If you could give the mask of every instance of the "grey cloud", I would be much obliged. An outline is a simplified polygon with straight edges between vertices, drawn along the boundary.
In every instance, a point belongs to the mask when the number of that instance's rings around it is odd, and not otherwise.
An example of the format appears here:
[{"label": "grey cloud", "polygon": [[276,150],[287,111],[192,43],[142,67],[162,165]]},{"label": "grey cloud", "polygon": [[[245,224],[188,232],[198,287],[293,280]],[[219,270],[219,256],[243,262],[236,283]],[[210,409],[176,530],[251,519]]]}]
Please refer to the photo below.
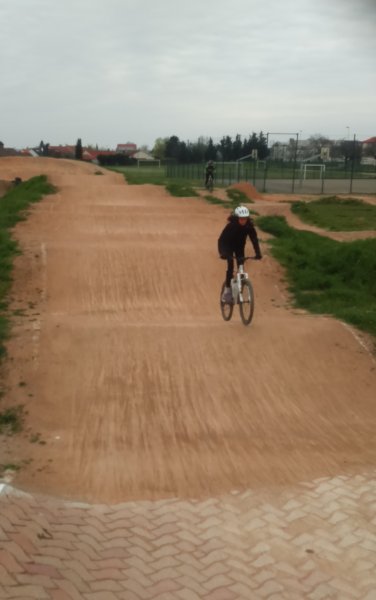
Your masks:
[{"label": "grey cloud", "polygon": [[267,129],[270,123],[298,122],[300,130],[321,122],[314,130],[341,129],[351,121],[368,136],[376,133],[370,129],[375,124],[370,117],[376,85],[374,76],[375,36],[375,5],[373,0],[331,0],[284,0],[235,0],[231,3],[224,0],[192,0],[185,2],[174,0],[144,0],[141,4],[130,0],[65,0],[61,2],[46,0],[13,0],[0,6],[0,42],[2,50],[2,112],[7,116],[5,132],[9,142],[19,146],[34,142],[42,128],[52,143],[70,141],[51,138],[62,135],[76,139],[80,128],[92,141],[117,143],[122,135],[139,143],[153,143],[155,137],[176,133],[187,140],[199,134],[249,133],[249,129]]}]

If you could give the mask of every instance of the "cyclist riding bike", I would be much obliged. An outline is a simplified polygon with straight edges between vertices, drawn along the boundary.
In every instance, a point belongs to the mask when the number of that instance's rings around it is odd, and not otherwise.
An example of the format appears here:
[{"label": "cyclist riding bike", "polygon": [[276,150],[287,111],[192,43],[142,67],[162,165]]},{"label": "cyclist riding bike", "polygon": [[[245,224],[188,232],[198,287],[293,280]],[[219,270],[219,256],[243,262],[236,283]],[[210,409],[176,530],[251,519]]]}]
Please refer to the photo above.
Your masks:
[{"label": "cyclist riding bike", "polygon": [[210,175],[211,176],[214,184],[214,178],[215,168],[214,164],[212,160],[211,160],[207,163],[205,171],[205,187],[209,186],[208,185]]},{"label": "cyclist riding bike", "polygon": [[234,271],[234,254],[238,265],[244,264],[245,248],[247,237],[249,237],[255,252],[255,259],[262,259],[257,233],[250,216],[248,208],[244,206],[238,206],[232,214],[228,218],[228,222],[221,234],[218,240],[218,249],[220,258],[227,261],[227,267],[225,285],[222,301],[228,303],[233,301],[231,287],[231,281]]}]

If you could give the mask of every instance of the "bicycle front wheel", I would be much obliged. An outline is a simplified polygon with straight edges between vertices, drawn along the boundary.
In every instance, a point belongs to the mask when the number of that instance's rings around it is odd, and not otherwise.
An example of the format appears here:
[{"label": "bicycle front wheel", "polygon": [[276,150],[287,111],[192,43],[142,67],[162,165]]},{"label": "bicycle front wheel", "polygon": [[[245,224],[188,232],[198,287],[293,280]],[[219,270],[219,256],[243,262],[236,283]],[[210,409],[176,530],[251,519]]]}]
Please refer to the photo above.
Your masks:
[{"label": "bicycle front wheel", "polygon": [[252,285],[250,281],[247,280],[242,282],[242,296],[243,300],[239,302],[239,307],[241,319],[244,325],[249,325],[251,322],[253,317],[255,300],[254,302],[254,294]]},{"label": "bicycle front wheel", "polygon": [[233,311],[233,303],[227,303],[222,301],[222,299],[224,292],[225,288],[225,284],[224,282],[221,289],[220,298],[220,305],[222,316],[225,321],[229,321],[231,319]]}]

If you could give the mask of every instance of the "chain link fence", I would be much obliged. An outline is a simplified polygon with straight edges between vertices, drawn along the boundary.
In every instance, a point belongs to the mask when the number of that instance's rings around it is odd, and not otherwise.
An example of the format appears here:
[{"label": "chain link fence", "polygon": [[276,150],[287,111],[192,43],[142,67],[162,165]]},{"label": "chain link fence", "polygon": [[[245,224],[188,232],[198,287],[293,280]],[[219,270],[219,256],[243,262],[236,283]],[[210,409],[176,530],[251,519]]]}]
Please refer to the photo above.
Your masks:
[{"label": "chain link fence", "polygon": [[[252,183],[260,193],[268,193],[333,195],[338,194],[376,194],[376,166],[369,165],[354,164],[350,162],[346,164],[302,164],[268,160],[262,161],[215,162],[215,186],[226,187],[238,182],[243,181]],[[196,186],[204,186],[205,174],[205,164],[171,164],[166,167],[166,173],[169,178],[187,181]]]}]

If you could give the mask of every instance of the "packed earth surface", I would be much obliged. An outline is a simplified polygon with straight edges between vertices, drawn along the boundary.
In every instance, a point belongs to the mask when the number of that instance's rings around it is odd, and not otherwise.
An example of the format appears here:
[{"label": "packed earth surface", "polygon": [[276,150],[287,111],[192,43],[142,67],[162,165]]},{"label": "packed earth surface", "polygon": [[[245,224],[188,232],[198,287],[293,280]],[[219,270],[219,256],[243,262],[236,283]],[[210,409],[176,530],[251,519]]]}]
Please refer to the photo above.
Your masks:
[{"label": "packed earth surface", "polygon": [[[12,328],[1,370],[2,393],[0,408],[23,406],[23,431],[0,437],[0,598],[16,600],[375,600],[376,596],[376,488],[375,469],[376,363],[372,338],[329,316],[315,316],[293,308],[282,267],[270,256],[267,235],[259,232],[264,260],[247,263],[256,294],[256,310],[250,327],[242,326],[236,306],[231,322],[222,321],[218,298],[226,267],[217,257],[217,239],[226,222],[228,208],[206,203],[204,197],[172,198],[162,186],[128,186],[122,175],[78,162],[43,158],[0,158],[0,177],[6,190],[14,178],[46,174],[57,191],[31,206],[27,219],[18,223],[13,232],[22,251],[15,259],[9,306]],[[285,201],[301,197],[260,195],[247,183],[237,185],[254,202],[248,206],[260,214],[283,214],[293,226],[311,230],[294,217]],[[319,232],[343,241],[367,236],[366,232]],[[215,196],[226,198],[225,191],[215,189]]]},{"label": "packed earth surface", "polygon": [[[11,298],[13,328],[3,372],[6,394],[2,406],[23,404],[25,411],[23,434],[2,439],[0,463],[22,464],[12,483],[20,489],[88,501],[113,503],[133,499],[156,499],[172,497],[204,498],[234,490],[294,484],[316,478],[359,471],[375,464],[376,364],[368,338],[333,318],[312,315],[292,309],[282,269],[269,254],[267,236],[259,232],[264,260],[248,264],[256,295],[256,311],[250,328],[242,325],[236,308],[231,323],[223,322],[219,308],[219,292],[226,268],[217,256],[216,241],[229,213],[225,208],[208,204],[201,198],[172,198],[162,186],[127,185],[122,175],[79,162],[49,159],[1,158],[1,178],[10,180],[45,173],[57,191],[32,207],[27,219],[16,226],[14,233],[23,251],[16,259]],[[289,206],[272,197],[255,198],[251,207],[260,214],[287,214]]]}]

